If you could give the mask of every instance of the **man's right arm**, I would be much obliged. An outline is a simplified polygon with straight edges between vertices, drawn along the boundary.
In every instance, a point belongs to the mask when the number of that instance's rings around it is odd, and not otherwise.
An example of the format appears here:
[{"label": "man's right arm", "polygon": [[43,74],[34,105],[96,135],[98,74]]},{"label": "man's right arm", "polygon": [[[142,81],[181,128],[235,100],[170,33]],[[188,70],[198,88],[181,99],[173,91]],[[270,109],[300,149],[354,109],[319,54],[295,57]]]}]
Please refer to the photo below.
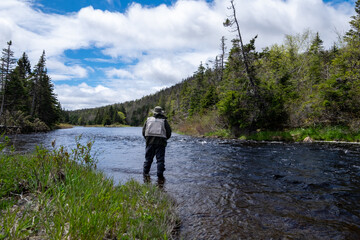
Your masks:
[{"label": "man's right arm", "polygon": [[170,126],[167,120],[165,120],[165,124],[166,134],[167,139],[169,139],[171,137],[172,131]]}]

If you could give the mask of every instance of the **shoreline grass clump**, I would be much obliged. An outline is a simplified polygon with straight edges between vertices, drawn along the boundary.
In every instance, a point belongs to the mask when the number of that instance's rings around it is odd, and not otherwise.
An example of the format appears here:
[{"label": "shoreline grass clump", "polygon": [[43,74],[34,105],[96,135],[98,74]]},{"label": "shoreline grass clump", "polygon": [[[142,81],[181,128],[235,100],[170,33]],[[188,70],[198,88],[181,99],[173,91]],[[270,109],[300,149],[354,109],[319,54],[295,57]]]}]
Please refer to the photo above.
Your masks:
[{"label": "shoreline grass clump", "polygon": [[[96,160],[91,155],[92,142],[82,145],[77,138],[76,148],[71,150],[61,147],[51,151],[38,146],[33,154],[21,155],[9,153],[0,155],[0,239],[25,239],[33,237],[44,239],[169,239],[173,238],[173,232],[178,223],[178,219],[175,212],[175,203],[169,196],[154,185],[148,184],[141,184],[133,180],[121,185],[115,185],[112,179],[107,178],[104,174],[96,170]],[[0,150],[5,148],[3,143]]]}]

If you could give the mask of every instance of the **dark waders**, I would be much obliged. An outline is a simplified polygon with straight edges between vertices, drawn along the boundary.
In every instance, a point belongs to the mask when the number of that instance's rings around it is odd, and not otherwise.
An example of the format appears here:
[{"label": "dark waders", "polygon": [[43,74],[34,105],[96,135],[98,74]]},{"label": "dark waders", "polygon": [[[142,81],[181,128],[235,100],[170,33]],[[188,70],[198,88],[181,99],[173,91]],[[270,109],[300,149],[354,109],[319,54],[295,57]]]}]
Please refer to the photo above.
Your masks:
[{"label": "dark waders", "polygon": [[156,144],[151,144],[146,147],[145,159],[143,171],[144,175],[145,175],[149,174],[152,163],[155,156],[156,156],[157,164],[157,176],[162,178],[163,177],[163,173],[165,170],[165,146]]}]

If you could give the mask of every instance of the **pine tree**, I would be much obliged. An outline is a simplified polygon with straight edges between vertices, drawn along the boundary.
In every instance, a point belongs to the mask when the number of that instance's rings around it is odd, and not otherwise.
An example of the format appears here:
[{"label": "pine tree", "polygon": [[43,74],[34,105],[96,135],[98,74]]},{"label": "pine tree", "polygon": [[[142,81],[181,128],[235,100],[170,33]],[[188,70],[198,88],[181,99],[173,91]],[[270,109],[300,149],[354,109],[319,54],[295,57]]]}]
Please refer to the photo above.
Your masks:
[{"label": "pine tree", "polygon": [[10,111],[15,111],[19,110],[26,114],[29,114],[30,104],[30,100],[28,91],[29,79],[31,76],[31,66],[26,53],[23,53],[23,57],[18,60],[17,65],[13,72],[11,74],[9,81],[7,85],[6,94],[8,101]]},{"label": "pine tree", "polygon": [[50,77],[46,74],[42,79],[41,77],[40,84],[41,88],[39,106],[39,118],[49,126],[51,126],[55,124],[60,117],[60,114],[61,108],[53,91],[54,91],[54,86],[51,82],[51,81]]},{"label": "pine tree", "polygon": [[332,122],[343,122],[348,121],[345,119],[350,119],[359,118],[360,110],[360,0],[356,1],[355,9],[356,15],[351,17],[350,25],[351,29],[346,34],[344,38],[347,45],[344,48],[340,50],[338,55],[333,61],[333,73],[327,84],[324,93],[325,104],[327,107],[328,115],[331,116]]},{"label": "pine tree", "polygon": [[11,49],[12,41],[8,41],[10,42],[7,42],[8,47],[3,49],[2,51],[1,64],[0,73],[1,79],[1,99],[0,114],[0,118],[2,117],[5,110],[6,104],[6,92],[7,84],[10,78],[10,74],[13,70],[13,66],[15,63],[14,53]]},{"label": "pine tree", "polygon": [[30,62],[26,53],[24,52],[21,58],[18,60],[17,65],[19,77],[22,79],[24,87],[27,88],[29,88],[30,80],[32,72],[31,71],[31,66]]},{"label": "pine tree", "polygon": [[104,109],[103,108],[99,108],[96,113],[96,118],[95,116],[94,123],[97,124],[102,124],[103,120],[104,113]]},{"label": "pine tree", "polygon": [[45,57],[45,51],[43,51],[43,53],[33,71],[33,77],[31,80],[31,94],[32,98],[31,111],[31,116],[34,117],[39,115],[39,106],[41,89],[41,85],[40,85],[42,78],[44,78],[47,72],[45,65],[46,60]]},{"label": "pine tree", "polygon": [[45,66],[46,63],[45,52],[44,50],[33,72],[33,77],[31,81],[31,94],[32,98],[31,111],[31,117],[37,117],[43,121],[49,126],[53,125],[59,118],[61,109],[59,104],[53,91],[53,85],[50,78],[47,74],[47,70]]},{"label": "pine tree", "polygon": [[360,40],[360,0],[356,0],[358,1],[355,4],[355,9],[356,15],[351,17],[352,20],[349,22],[350,24],[351,29],[346,33],[345,37],[344,37],[346,42],[351,43],[349,44],[354,43],[359,44]]},{"label": "pine tree", "polygon": [[310,85],[311,83],[310,89],[312,89],[314,84],[318,84],[323,78],[322,73],[324,67],[323,66],[322,61],[324,52],[323,43],[319,35],[319,33],[317,33],[311,44],[309,51],[310,58],[308,62],[309,64],[309,69]]}]

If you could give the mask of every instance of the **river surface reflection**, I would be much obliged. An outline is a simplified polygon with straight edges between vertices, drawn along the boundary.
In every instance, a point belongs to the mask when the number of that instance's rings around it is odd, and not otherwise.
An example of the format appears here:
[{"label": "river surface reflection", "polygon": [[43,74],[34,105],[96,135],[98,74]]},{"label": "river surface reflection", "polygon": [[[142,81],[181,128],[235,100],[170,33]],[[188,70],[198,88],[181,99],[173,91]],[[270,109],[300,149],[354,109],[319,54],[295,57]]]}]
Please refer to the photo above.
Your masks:
[{"label": "river surface reflection", "polygon": [[[253,143],[249,142],[226,141],[215,139],[202,139],[174,134],[167,147],[165,181],[162,185],[163,189],[176,199],[182,223],[180,234],[182,239],[360,239],[360,145],[356,144]],[[82,140],[95,139],[94,149],[98,154],[98,168],[121,184],[131,178],[143,182],[142,170],[145,148],[140,128],[92,128],[76,127],[71,129],[62,129],[47,133],[11,136],[17,151],[31,151],[38,143],[50,148],[51,142],[56,139],[57,145],[74,146],[76,136],[82,135]],[[156,183],[156,167],[154,164],[151,171],[151,182]]]}]

